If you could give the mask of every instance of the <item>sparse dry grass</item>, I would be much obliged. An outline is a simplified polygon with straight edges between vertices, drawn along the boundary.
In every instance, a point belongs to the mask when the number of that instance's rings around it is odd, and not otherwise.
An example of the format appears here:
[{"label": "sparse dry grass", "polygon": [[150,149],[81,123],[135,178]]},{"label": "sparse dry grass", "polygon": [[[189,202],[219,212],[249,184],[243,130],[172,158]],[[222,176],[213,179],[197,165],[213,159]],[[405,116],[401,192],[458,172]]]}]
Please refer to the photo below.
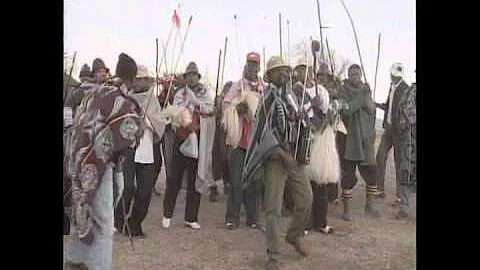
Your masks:
[{"label": "sparse dry grass", "polygon": [[[183,227],[184,201],[184,191],[179,196],[176,211],[170,228],[166,230],[161,227],[162,207],[163,196],[153,196],[149,213],[144,223],[144,228],[149,237],[145,239],[134,239],[135,251],[131,250],[128,238],[117,235],[114,236],[114,270],[146,269],[153,270],[169,269],[182,270],[188,269],[205,270],[227,269],[231,270],[264,269],[265,255],[265,238],[261,230],[248,229],[243,222],[239,229],[232,231],[226,230],[223,226],[227,198],[223,195],[218,203],[209,203],[207,197],[203,195],[200,213],[201,230],[196,231]],[[391,153],[388,163],[386,185],[387,199],[377,201],[382,217],[378,219],[369,218],[364,215],[365,185],[361,180],[357,185],[352,204],[353,222],[345,222],[339,218],[342,209],[341,205],[331,205],[329,212],[329,224],[336,229],[335,235],[326,235],[315,232],[306,236],[306,242],[311,248],[311,256],[306,259],[301,258],[290,245],[283,242],[281,249],[283,269],[293,270],[300,269],[353,270],[379,270],[383,269],[398,270],[407,270],[416,269],[416,199],[413,193],[411,201],[411,217],[404,221],[398,221],[393,218],[398,210],[390,205],[395,195],[393,153]],[[283,218],[281,223],[284,230],[288,226],[289,218]],[[64,244],[68,242],[68,237],[64,237]]]}]

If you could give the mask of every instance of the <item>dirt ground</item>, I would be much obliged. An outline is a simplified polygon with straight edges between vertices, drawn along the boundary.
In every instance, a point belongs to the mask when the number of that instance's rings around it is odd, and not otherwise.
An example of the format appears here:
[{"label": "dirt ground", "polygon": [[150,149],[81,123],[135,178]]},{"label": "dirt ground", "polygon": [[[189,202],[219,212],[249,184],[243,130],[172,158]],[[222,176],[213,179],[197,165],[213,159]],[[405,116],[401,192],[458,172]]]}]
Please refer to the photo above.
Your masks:
[{"label": "dirt ground", "polygon": [[[144,230],[149,236],[145,239],[134,239],[135,251],[132,251],[128,238],[118,235],[114,235],[113,270],[141,269],[158,270],[169,269],[184,270],[188,269],[203,270],[229,269],[234,270],[264,269],[265,255],[265,236],[261,230],[246,228],[243,215],[241,227],[232,231],[225,229],[223,225],[226,206],[226,196],[222,194],[219,201],[215,203],[209,202],[207,196],[202,196],[199,218],[202,227],[198,232],[183,226],[183,217],[185,204],[184,197],[186,192],[182,191],[179,196],[171,227],[164,230],[161,225],[163,195],[153,195],[149,213],[144,223]],[[311,250],[311,256],[306,259],[297,254],[291,246],[281,241],[281,257],[282,269],[294,270],[299,269],[352,270],[379,270],[383,269],[400,270],[409,270],[416,269],[416,194],[411,195],[410,217],[402,222],[393,218],[399,209],[391,206],[395,193],[393,155],[393,150],[388,159],[386,185],[387,199],[377,199],[377,205],[382,215],[379,219],[364,216],[365,184],[360,180],[355,189],[352,205],[352,222],[343,221],[340,217],[342,209],[341,204],[330,204],[328,224],[336,229],[334,235],[326,235],[316,232],[307,235],[305,239]],[[286,217],[280,222],[285,232],[290,219]],[[159,179],[156,190],[162,190],[163,179]],[[64,252],[67,248],[68,236],[64,236]]]}]

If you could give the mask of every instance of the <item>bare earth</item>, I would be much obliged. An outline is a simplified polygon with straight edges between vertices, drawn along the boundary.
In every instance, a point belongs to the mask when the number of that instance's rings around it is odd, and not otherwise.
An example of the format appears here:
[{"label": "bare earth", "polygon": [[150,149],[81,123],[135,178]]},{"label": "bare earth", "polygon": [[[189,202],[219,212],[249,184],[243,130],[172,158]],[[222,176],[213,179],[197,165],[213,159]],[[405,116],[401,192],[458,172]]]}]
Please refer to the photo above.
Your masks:
[{"label": "bare earth", "polygon": [[[250,229],[245,226],[244,217],[240,228],[232,231],[225,229],[223,225],[226,206],[226,195],[221,195],[219,202],[210,203],[206,195],[202,197],[199,217],[202,228],[197,231],[184,227],[183,218],[185,203],[184,198],[185,192],[181,191],[171,226],[168,230],[161,227],[163,195],[153,195],[149,213],[144,223],[144,230],[149,236],[145,239],[134,239],[135,250],[133,252],[128,238],[120,235],[114,235],[113,270],[147,269],[151,270],[170,269],[187,270],[227,269],[232,270],[264,269],[265,255],[265,236],[261,230]],[[342,210],[341,203],[337,205],[331,204],[329,211],[329,225],[335,228],[335,235],[326,235],[316,232],[307,235],[305,239],[311,250],[311,256],[306,259],[297,254],[291,246],[282,241],[281,252],[282,269],[300,269],[351,270],[379,270],[383,269],[400,270],[409,270],[416,269],[416,194],[411,195],[410,217],[402,222],[393,218],[399,209],[391,206],[395,193],[393,155],[391,150],[387,168],[386,188],[387,198],[383,200],[377,198],[377,205],[382,215],[378,220],[364,216],[365,184],[360,179],[355,189],[352,205],[352,222],[346,222],[339,218]],[[162,173],[157,185],[157,190],[162,190],[164,174]],[[282,228],[286,231],[290,218],[282,218]],[[64,236],[64,253],[67,247],[68,236]]]}]

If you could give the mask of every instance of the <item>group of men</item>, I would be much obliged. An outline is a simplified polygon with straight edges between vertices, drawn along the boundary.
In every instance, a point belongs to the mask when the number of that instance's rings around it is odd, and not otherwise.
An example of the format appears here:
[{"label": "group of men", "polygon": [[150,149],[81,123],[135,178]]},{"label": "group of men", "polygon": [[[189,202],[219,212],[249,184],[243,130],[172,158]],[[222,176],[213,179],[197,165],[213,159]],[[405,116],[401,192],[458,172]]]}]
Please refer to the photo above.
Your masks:
[{"label": "group of men", "polygon": [[[195,230],[200,229],[199,210],[202,194],[209,192],[211,202],[219,195],[215,182],[223,178],[228,196],[225,223],[227,230],[240,227],[240,211],[243,203],[246,210],[246,225],[251,228],[259,228],[260,201],[265,215],[266,252],[268,256],[265,269],[278,269],[280,229],[279,222],[286,204],[291,204],[292,220],[284,240],[303,256],[309,256],[309,251],[302,240],[307,231],[314,230],[327,234],[335,232],[327,223],[328,204],[336,199],[340,182],[344,221],[352,220],[350,206],[352,191],[357,181],[355,172],[357,168],[367,184],[365,210],[367,214],[377,218],[380,214],[375,207],[375,198],[384,198],[385,162],[389,148],[394,147],[398,198],[401,207],[397,219],[408,217],[408,194],[414,175],[415,92],[416,86],[409,87],[402,78],[402,64],[394,64],[391,69],[392,83],[388,101],[383,104],[374,103],[368,83],[362,82],[362,69],[356,64],[349,66],[347,80],[341,81],[334,77],[326,63],[320,63],[318,69],[303,58],[293,68],[277,55],[268,60],[264,76],[260,76],[260,54],[249,52],[239,81],[225,83],[217,96],[200,81],[201,75],[195,62],[189,63],[184,73],[162,81],[126,54],[120,53],[114,76],[109,76],[109,70],[101,59],[95,59],[91,70],[85,63],[80,73],[80,85],[67,93],[65,102],[64,163],[64,187],[67,223],[71,220],[71,234],[68,223],[64,231],[71,236],[67,257],[69,266],[93,269],[112,269],[112,235],[116,231],[129,237],[147,237],[141,225],[147,214],[155,184],[164,160],[166,179],[162,224],[163,228],[170,228],[178,193],[186,181],[186,199],[184,225]],[[377,107],[385,110],[384,125],[385,131],[375,158],[375,112]]]}]

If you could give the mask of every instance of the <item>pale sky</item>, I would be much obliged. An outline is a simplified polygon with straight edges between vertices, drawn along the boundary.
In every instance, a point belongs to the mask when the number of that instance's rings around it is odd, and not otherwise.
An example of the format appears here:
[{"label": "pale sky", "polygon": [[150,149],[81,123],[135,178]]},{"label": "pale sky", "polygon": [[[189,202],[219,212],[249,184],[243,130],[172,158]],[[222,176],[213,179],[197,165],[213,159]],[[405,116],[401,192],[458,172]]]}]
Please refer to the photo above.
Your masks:
[{"label": "pale sky", "polygon": [[[159,60],[162,54],[161,41],[165,42],[172,24],[171,19],[174,10],[180,5],[181,29],[181,36],[176,43],[174,55],[178,55],[189,17],[193,17],[181,60],[177,69],[182,72],[188,62],[195,61],[201,72],[215,87],[219,49],[223,49],[225,37],[228,36],[224,81],[239,79],[246,54],[251,51],[256,51],[262,55],[262,46],[266,47],[266,61],[270,56],[279,54],[279,28],[278,13],[282,14],[282,39],[284,56],[288,51],[287,28],[287,20],[289,20],[290,40],[290,48],[311,36],[315,39],[319,39],[319,31],[316,0],[168,0],[64,0],[64,49],[70,56],[77,50],[76,71],[73,75],[76,79],[81,66],[86,62],[90,67],[95,57],[101,57],[113,73],[119,53],[124,52],[133,57],[138,64],[146,65],[153,73],[155,69],[155,38],[159,37]],[[416,56],[416,0],[344,0],[353,18],[358,36],[367,78],[373,92],[378,36],[381,31],[381,48],[375,100],[381,102],[386,100],[390,81],[389,68],[394,61],[404,63],[406,83],[410,83],[415,80]],[[320,0],[321,23],[333,27],[323,31],[328,38],[329,44],[342,57],[360,65],[353,32],[349,20],[340,0]],[[173,31],[167,56],[167,63],[170,69],[174,64],[171,53],[175,40],[175,31]],[[237,24],[237,36],[235,29]]]}]

